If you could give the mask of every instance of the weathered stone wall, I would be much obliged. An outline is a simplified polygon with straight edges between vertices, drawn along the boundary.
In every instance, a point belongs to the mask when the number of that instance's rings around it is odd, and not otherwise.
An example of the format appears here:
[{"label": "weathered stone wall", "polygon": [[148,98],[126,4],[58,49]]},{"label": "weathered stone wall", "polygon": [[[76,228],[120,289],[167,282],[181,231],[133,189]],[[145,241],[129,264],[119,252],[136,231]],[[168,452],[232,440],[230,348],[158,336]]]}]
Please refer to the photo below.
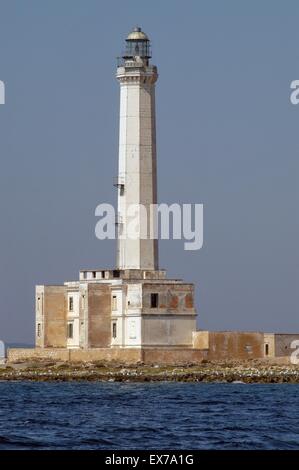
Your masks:
[{"label": "weathered stone wall", "polygon": [[175,364],[179,365],[181,364],[196,363],[200,363],[202,360],[207,358],[207,351],[202,350],[188,349],[179,348],[177,349],[169,349],[165,348],[153,349],[149,348],[147,349],[143,349],[143,354],[142,361],[147,364]]},{"label": "weathered stone wall", "polygon": [[181,315],[173,313],[174,314],[162,314],[156,315],[147,314],[142,317],[142,344],[144,347],[151,346],[173,346],[192,347],[192,333],[196,327],[196,319],[195,315]]},{"label": "weathered stone wall", "polygon": [[149,364],[155,363],[160,364],[177,364],[196,363],[207,357],[207,352],[191,349],[160,349],[108,348],[97,348],[85,350],[79,349],[65,349],[43,348],[30,349],[12,348],[8,350],[8,362],[29,361],[33,361],[37,359],[41,359],[68,362],[93,362],[97,361],[110,362],[116,362],[130,364],[135,364],[139,362],[143,362]]},{"label": "weathered stone wall", "polygon": [[296,348],[291,348],[291,343],[294,341],[299,340],[299,334],[285,334],[276,333],[274,334],[275,348],[275,357],[290,357],[293,352],[297,349],[298,349],[298,346],[294,347]]},{"label": "weathered stone wall", "polygon": [[123,363],[133,364],[142,361],[142,354],[140,349],[135,349],[101,348],[94,348],[96,349],[80,350],[81,349],[74,350],[70,350],[70,361],[78,362],[87,361],[93,362],[94,361],[113,361]]},{"label": "weathered stone wall", "polygon": [[68,361],[70,356],[70,350],[65,348],[61,349],[57,348],[35,348],[30,349],[20,348],[8,348],[7,355],[8,362],[15,362],[27,360],[43,359],[47,359],[57,361]]},{"label": "weathered stone wall", "polygon": [[36,313],[36,334],[38,331],[38,324],[40,324],[40,336],[36,335],[36,346],[45,347],[61,348],[66,347],[66,307],[65,294],[66,290],[65,286],[36,286],[36,303],[39,307]]},{"label": "weathered stone wall", "polygon": [[[196,327],[196,315],[193,298],[194,294],[194,288],[192,284],[188,283],[177,283],[170,280],[162,283],[147,282],[142,285],[142,318],[141,341],[144,348],[153,346],[160,347],[174,346],[185,347],[192,347],[192,334]],[[158,302],[157,307],[151,307],[151,294],[158,294]]]},{"label": "weathered stone wall", "polygon": [[79,349],[37,348],[36,349],[10,348],[7,354],[8,358],[8,362],[15,362],[27,360],[46,359],[57,361],[85,362],[100,361],[114,361],[124,363],[136,363],[142,360],[142,353],[140,349],[121,349],[101,348],[97,348],[85,350]]},{"label": "weathered stone wall", "polygon": [[203,349],[209,349],[209,331],[193,331],[193,348],[202,350]]},{"label": "weathered stone wall", "polygon": [[[183,283],[176,283],[169,281],[170,282],[159,283],[144,283],[142,289],[142,309],[143,313],[167,313],[165,312],[172,313],[176,312],[181,314],[184,313],[188,314],[195,313],[194,306],[194,288],[193,284]],[[159,293],[159,306],[155,309],[151,309],[151,293]]]},{"label": "weathered stone wall", "polygon": [[206,348],[208,344],[208,359],[212,360],[229,359],[239,359],[241,360],[253,358],[264,358],[264,337],[263,333],[257,332],[203,332],[199,331],[193,333],[193,341],[194,347],[202,347]]},{"label": "weathered stone wall", "polygon": [[110,286],[106,284],[89,284],[88,287],[88,348],[102,348],[109,347],[111,343],[111,295]]}]

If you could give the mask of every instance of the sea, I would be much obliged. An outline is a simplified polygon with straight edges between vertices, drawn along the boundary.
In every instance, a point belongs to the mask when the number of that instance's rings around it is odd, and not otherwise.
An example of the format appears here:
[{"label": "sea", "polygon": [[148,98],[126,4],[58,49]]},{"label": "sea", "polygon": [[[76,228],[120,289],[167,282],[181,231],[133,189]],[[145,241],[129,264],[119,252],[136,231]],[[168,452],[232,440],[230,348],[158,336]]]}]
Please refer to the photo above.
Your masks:
[{"label": "sea", "polygon": [[235,450],[250,449],[299,449],[299,385],[293,384],[194,383],[174,383],[170,382],[150,383],[74,382],[4,382],[0,383],[0,450],[31,449],[62,450],[80,449],[84,450],[93,449],[117,450],[134,449],[169,449],[173,450],[220,449]]}]

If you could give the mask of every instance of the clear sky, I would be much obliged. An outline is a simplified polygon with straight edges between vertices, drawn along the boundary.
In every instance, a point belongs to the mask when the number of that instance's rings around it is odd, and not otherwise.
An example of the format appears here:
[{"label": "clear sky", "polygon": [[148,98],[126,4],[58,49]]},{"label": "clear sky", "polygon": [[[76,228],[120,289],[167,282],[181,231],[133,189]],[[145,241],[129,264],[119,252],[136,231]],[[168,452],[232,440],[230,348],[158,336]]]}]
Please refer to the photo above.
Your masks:
[{"label": "clear sky", "polygon": [[102,202],[116,203],[116,191],[111,181],[117,172],[119,86],[115,78],[116,58],[123,48],[124,39],[133,26],[140,25],[152,39],[153,63],[158,66],[157,101],[158,173],[159,202],[204,203],[204,248],[198,252],[184,251],[182,241],[160,242],[160,264],[169,274],[195,283],[200,329],[236,329],[299,332],[298,297],[299,284],[298,159],[298,137],[299,107],[290,103],[290,82],[299,78],[299,3],[295,1],[156,1],[0,0],[0,79],[6,84],[6,104],[0,106],[0,339],[11,342],[34,342],[34,284],[56,284],[77,279],[79,268],[112,267],[116,258],[114,242],[97,240],[94,234],[96,206]]}]

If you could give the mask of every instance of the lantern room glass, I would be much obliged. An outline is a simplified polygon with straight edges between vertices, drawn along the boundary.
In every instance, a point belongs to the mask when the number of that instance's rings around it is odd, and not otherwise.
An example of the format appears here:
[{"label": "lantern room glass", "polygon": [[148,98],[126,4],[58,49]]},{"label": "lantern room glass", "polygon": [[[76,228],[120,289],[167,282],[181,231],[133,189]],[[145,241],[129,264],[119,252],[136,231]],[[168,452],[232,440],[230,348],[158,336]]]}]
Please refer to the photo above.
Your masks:
[{"label": "lantern room glass", "polygon": [[125,57],[128,58],[132,58],[137,56],[143,58],[147,59],[151,57],[150,52],[150,44],[149,40],[126,40],[126,46]]}]

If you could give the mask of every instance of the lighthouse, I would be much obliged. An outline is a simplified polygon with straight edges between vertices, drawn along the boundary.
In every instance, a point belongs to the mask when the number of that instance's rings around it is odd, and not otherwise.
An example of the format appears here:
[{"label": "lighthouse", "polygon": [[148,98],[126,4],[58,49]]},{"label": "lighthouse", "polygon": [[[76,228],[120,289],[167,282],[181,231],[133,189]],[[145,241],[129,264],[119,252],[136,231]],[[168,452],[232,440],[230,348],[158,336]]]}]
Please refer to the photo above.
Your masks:
[{"label": "lighthouse", "polygon": [[[279,348],[285,335],[266,334],[259,332],[221,332],[197,331],[197,315],[194,299],[194,285],[179,278],[168,278],[165,270],[159,267],[155,225],[157,217],[151,206],[157,206],[157,171],[155,97],[155,86],[158,76],[157,67],[151,64],[151,47],[148,35],[136,26],[125,39],[125,50],[118,65],[116,76],[120,85],[119,145],[118,172],[114,182],[118,192],[118,205],[116,221],[117,233],[117,266],[107,268],[94,265],[80,270],[78,279],[66,281],[61,285],[37,285],[35,291],[35,350],[10,350],[9,354],[12,359],[34,358],[67,361],[83,361],[103,363],[111,361],[128,364],[177,364],[198,362],[205,358],[212,359],[261,359],[267,356],[283,355]],[[132,219],[137,230],[133,237],[131,231]],[[95,261],[99,257],[100,249],[95,255]],[[166,153],[165,160],[172,164]],[[299,335],[289,335],[296,339]],[[105,249],[103,241],[101,249]]]},{"label": "lighthouse", "polygon": [[[159,268],[157,239],[155,235],[155,214],[153,208],[157,203],[157,186],[155,88],[158,76],[157,67],[151,64],[151,49],[149,37],[138,26],[130,32],[125,41],[125,49],[116,73],[120,88],[119,142],[118,173],[114,182],[118,192],[118,205],[116,221],[117,233],[117,265],[111,269],[97,266],[81,269],[78,281],[67,281],[62,285],[36,285],[36,347],[41,349],[58,348],[83,351],[95,358],[117,358],[121,360],[159,360],[168,354],[172,361],[174,357],[181,359],[183,354],[193,358],[193,333],[196,329],[196,310],[194,304],[194,284],[178,279],[168,279],[164,269]],[[132,223],[136,229],[136,233],[132,233]]]},{"label": "lighthouse", "polygon": [[[116,223],[118,240],[117,247],[117,268],[122,269],[135,269],[158,270],[158,241],[151,236],[154,232],[154,220],[153,205],[157,203],[156,125],[155,104],[155,86],[158,76],[156,65],[150,64],[151,54],[151,48],[148,36],[142,31],[140,27],[136,27],[127,37],[125,50],[122,56],[122,63],[118,66],[116,75],[120,85],[119,151],[118,174],[115,183],[118,189],[118,211]],[[136,233],[130,233],[130,227],[133,223],[133,218],[135,222]]]}]

